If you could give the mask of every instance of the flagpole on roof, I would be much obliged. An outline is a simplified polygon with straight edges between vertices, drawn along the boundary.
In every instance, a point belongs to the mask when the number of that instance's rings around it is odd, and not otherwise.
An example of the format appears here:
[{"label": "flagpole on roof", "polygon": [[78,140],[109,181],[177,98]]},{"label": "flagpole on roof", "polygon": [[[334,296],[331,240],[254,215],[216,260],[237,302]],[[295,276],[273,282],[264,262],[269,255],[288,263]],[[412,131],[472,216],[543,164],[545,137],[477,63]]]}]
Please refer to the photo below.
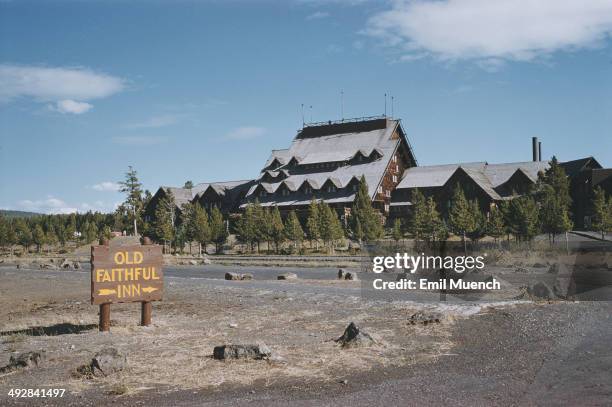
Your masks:
[{"label": "flagpole on roof", "polygon": [[384,117],[386,117],[387,107],[387,93],[384,93]]}]

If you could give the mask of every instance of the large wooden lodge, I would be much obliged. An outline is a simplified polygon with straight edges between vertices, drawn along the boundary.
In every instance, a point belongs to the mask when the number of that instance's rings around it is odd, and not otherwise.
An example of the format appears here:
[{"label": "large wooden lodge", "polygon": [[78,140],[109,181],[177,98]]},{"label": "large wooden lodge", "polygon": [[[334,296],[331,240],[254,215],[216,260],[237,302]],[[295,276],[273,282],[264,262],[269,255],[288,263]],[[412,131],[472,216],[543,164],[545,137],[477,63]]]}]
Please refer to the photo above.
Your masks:
[{"label": "large wooden lodge", "polygon": [[[539,172],[547,170],[550,162],[541,160],[541,144],[533,140],[532,161],[497,164],[482,162],[449,164],[429,166],[418,166],[415,154],[400,120],[383,116],[303,125],[288,148],[272,151],[256,178],[240,181],[201,183],[192,188],[160,187],[145,210],[145,216],[153,218],[158,200],[169,192],[173,194],[178,211],[185,202],[196,203],[209,210],[217,206],[225,216],[237,215],[250,203],[258,201],[264,206],[277,206],[283,215],[293,209],[303,218],[312,199],[323,200],[335,209],[343,219],[349,214],[361,176],[365,177],[373,206],[378,209],[385,219],[409,217],[411,204],[410,199],[412,191],[417,188],[426,195],[435,197],[441,212],[445,215],[455,186],[459,183],[469,199],[477,199],[483,211],[488,212],[492,206],[526,192],[536,183]],[[612,195],[612,169],[605,169],[592,157],[561,163],[571,180],[574,220],[577,227],[588,227],[590,210],[589,203],[595,186],[600,185]]]}]

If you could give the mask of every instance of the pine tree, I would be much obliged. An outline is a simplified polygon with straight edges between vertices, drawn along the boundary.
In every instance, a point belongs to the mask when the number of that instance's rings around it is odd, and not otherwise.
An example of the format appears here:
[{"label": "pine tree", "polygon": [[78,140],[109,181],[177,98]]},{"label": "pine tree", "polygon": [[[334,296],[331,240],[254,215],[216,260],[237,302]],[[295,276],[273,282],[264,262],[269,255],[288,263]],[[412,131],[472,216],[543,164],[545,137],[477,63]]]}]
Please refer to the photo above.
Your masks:
[{"label": "pine tree", "polygon": [[299,247],[300,244],[304,237],[304,232],[302,228],[298,218],[294,211],[290,211],[286,219],[284,228],[286,237],[293,243],[294,247]]},{"label": "pine tree", "polygon": [[362,176],[359,185],[353,204],[351,211],[351,222],[353,235],[355,231],[357,220],[361,223],[365,240],[370,241],[376,240],[382,238],[384,231],[380,215],[372,206],[367,184],[364,176]]},{"label": "pine tree", "polygon": [[203,254],[202,253],[202,247],[206,248],[207,243],[211,241],[211,230],[209,222],[209,218],[207,213],[199,204],[194,204],[193,209],[191,221],[191,229],[192,237],[199,245],[199,255]]},{"label": "pine tree", "polygon": [[493,207],[491,211],[489,219],[487,223],[486,233],[494,239],[497,244],[499,238],[504,235],[505,231],[505,225],[504,218],[501,208]]},{"label": "pine tree", "polygon": [[254,240],[257,245],[257,252],[260,253],[260,246],[261,242],[268,240],[269,231],[267,223],[267,214],[265,209],[261,205],[258,200],[255,200],[252,211],[254,229]]},{"label": "pine tree", "polygon": [[600,233],[603,240],[605,237],[605,233],[611,229],[612,229],[612,202],[611,198],[606,199],[606,193],[601,187],[597,187],[594,191],[593,208],[592,229]]},{"label": "pine tree", "polygon": [[396,218],[393,225],[392,236],[396,244],[403,238],[402,227],[401,220],[398,218]]},{"label": "pine tree", "polygon": [[414,189],[411,194],[412,210],[412,214],[409,226],[409,231],[413,236],[417,244],[420,238],[422,238],[425,232],[426,226],[426,214],[427,210],[425,197],[418,189]]},{"label": "pine tree", "polygon": [[53,227],[50,227],[48,231],[45,234],[45,243],[47,244],[48,254],[58,243],[58,238]]},{"label": "pine tree", "polygon": [[475,199],[469,202],[470,211],[474,220],[474,228],[467,234],[469,238],[473,241],[477,241],[483,237],[486,234],[487,222],[486,218],[484,214],[481,210],[478,201]]},{"label": "pine tree", "polygon": [[212,210],[210,216],[210,220],[211,238],[215,245],[216,253],[219,254],[228,237],[228,233],[226,227],[223,217],[219,209],[215,206]]},{"label": "pine tree", "polygon": [[189,180],[185,182],[183,188],[188,189],[192,189],[193,187],[194,186],[192,181],[190,180]]},{"label": "pine tree", "polygon": [[333,251],[333,243],[343,237],[343,229],[336,211],[323,201],[319,206],[320,222],[319,229],[323,240]]},{"label": "pine tree", "polygon": [[285,239],[285,233],[284,226],[281,215],[279,209],[275,206],[270,213],[270,220],[269,224],[270,230],[270,235],[275,245],[276,252],[279,253],[281,245]]},{"label": "pine tree", "polygon": [[237,226],[237,230],[240,241],[249,245],[252,252],[253,247],[256,237],[256,227],[254,217],[254,205],[249,202],[246,207],[244,212],[238,221]]},{"label": "pine tree", "polygon": [[45,242],[45,234],[43,229],[41,225],[37,224],[34,228],[32,235],[32,239],[34,244],[36,244],[37,248],[37,250],[40,254],[42,246]]},{"label": "pine tree", "polygon": [[94,242],[98,237],[98,229],[95,223],[96,222],[90,222],[86,221],[86,227],[84,228],[85,242],[88,244]]},{"label": "pine tree", "polygon": [[30,229],[23,218],[19,218],[15,221],[14,226],[15,234],[17,243],[21,245],[27,254],[29,247],[32,243],[32,233]]},{"label": "pine tree", "polygon": [[509,205],[508,212],[508,226],[512,233],[520,240],[531,241],[539,232],[539,208],[533,197],[529,196],[522,196],[512,200]]},{"label": "pine tree", "polygon": [[142,193],[141,189],[142,185],[138,179],[137,172],[132,166],[129,166],[125,176],[124,180],[120,182],[120,192],[125,193],[126,195],[126,199],[124,203],[128,210],[128,216],[133,220],[134,236],[138,236],[138,230],[137,225],[139,218],[139,216],[143,206]]},{"label": "pine tree", "polygon": [[355,221],[355,224],[353,233],[353,237],[358,240],[358,241],[361,246],[364,235],[363,229],[361,225],[361,222],[358,217]]},{"label": "pine tree", "polygon": [[436,203],[433,198],[434,197],[429,197],[426,201],[425,205],[424,222],[425,225],[423,234],[425,238],[428,242],[433,242],[437,240],[442,240],[446,235],[446,228],[440,217],[437,207]]},{"label": "pine tree", "polygon": [[0,247],[4,248],[5,247],[9,245],[8,240],[8,236],[9,224],[8,222],[3,215],[0,214]]},{"label": "pine tree", "polygon": [[112,237],[112,231],[110,227],[111,226],[105,225],[101,230],[100,234],[100,238],[103,239],[107,239],[109,242]]},{"label": "pine tree", "polygon": [[158,202],[155,210],[154,217],[151,227],[151,232],[154,238],[159,241],[163,241],[165,249],[166,242],[174,242],[175,232],[174,224],[175,226],[175,202],[172,194],[169,190]]},{"label": "pine tree", "polygon": [[449,224],[452,231],[457,235],[461,236],[462,242],[464,246],[464,251],[467,251],[465,238],[467,234],[473,231],[476,227],[476,221],[471,209],[470,205],[459,183],[457,183],[454,192],[449,213]]},{"label": "pine tree", "polygon": [[317,244],[318,249],[318,241],[321,237],[320,224],[320,219],[319,206],[317,202],[313,198],[309,206],[307,222],[306,223],[306,233],[312,248],[312,243],[314,240]]}]

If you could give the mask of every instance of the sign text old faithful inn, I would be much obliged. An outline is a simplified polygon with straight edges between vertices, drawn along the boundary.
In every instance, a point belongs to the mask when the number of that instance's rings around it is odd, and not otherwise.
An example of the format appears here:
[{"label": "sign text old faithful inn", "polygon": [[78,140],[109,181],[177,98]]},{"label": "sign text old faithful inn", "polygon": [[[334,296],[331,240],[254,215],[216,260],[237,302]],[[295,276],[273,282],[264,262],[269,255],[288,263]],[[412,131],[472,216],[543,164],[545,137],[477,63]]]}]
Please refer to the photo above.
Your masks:
[{"label": "sign text old faithful inn", "polygon": [[92,246],[91,261],[92,266],[91,275],[91,298],[92,304],[104,304],[130,302],[147,302],[161,300],[163,292],[163,276],[162,267],[163,261],[161,247],[157,245],[139,245],[111,247],[104,245]]}]

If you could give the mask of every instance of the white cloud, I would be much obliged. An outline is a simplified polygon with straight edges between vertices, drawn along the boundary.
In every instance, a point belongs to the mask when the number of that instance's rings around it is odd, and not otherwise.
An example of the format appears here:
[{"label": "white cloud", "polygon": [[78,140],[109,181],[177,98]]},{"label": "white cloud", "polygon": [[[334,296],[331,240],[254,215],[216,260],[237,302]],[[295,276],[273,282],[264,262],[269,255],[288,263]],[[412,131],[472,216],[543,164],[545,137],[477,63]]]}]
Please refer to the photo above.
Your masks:
[{"label": "white cloud", "polygon": [[81,114],[86,112],[93,108],[93,105],[86,102],[79,102],[72,100],[68,99],[59,101],[54,105],[50,106],[51,109],[58,112],[63,113]]},{"label": "white cloud", "polygon": [[175,124],[180,120],[181,115],[175,114],[165,114],[151,117],[141,122],[134,123],[128,124],[124,127],[132,129],[151,128],[158,128],[167,126]]},{"label": "white cloud", "polygon": [[120,189],[120,185],[117,183],[110,181],[105,181],[100,183],[92,185],[91,188],[97,191],[117,191]]},{"label": "white cloud", "polygon": [[116,144],[127,145],[156,145],[166,143],[168,140],[168,138],[163,136],[152,136],[147,135],[143,136],[120,136],[112,137],[111,141]]},{"label": "white cloud", "polygon": [[410,55],[425,54],[446,60],[471,59],[484,62],[482,66],[491,69],[498,68],[501,62],[514,60],[527,61],[561,51],[569,51],[598,46],[612,34],[612,2],[608,0],[446,0],[433,1],[419,0],[413,1],[397,0],[392,3],[391,9],[374,15],[368,21],[365,33],[371,36],[383,39],[387,45],[396,47]]},{"label": "white cloud", "polygon": [[43,67],[0,64],[0,102],[7,102],[20,98],[30,98],[38,102],[53,102],[55,110],[65,113],[83,113],[91,109],[92,105],[83,101],[105,98],[122,91],[125,87],[125,81],[120,78],[96,72],[86,68]]},{"label": "white cloud", "polygon": [[225,138],[232,140],[246,140],[256,138],[261,136],[265,134],[266,130],[264,128],[247,126],[248,127],[240,127],[233,130],[226,134]]},{"label": "white cloud", "polygon": [[117,203],[106,203],[102,201],[96,201],[92,203],[82,203],[74,205],[68,204],[64,200],[51,196],[49,196],[44,199],[36,200],[22,200],[12,209],[49,214],[66,214],[78,212],[82,213],[88,211],[111,212],[117,207]]},{"label": "white cloud", "polygon": [[330,17],[330,13],[321,11],[317,11],[309,15],[304,19],[308,20],[323,19],[329,17]]}]

